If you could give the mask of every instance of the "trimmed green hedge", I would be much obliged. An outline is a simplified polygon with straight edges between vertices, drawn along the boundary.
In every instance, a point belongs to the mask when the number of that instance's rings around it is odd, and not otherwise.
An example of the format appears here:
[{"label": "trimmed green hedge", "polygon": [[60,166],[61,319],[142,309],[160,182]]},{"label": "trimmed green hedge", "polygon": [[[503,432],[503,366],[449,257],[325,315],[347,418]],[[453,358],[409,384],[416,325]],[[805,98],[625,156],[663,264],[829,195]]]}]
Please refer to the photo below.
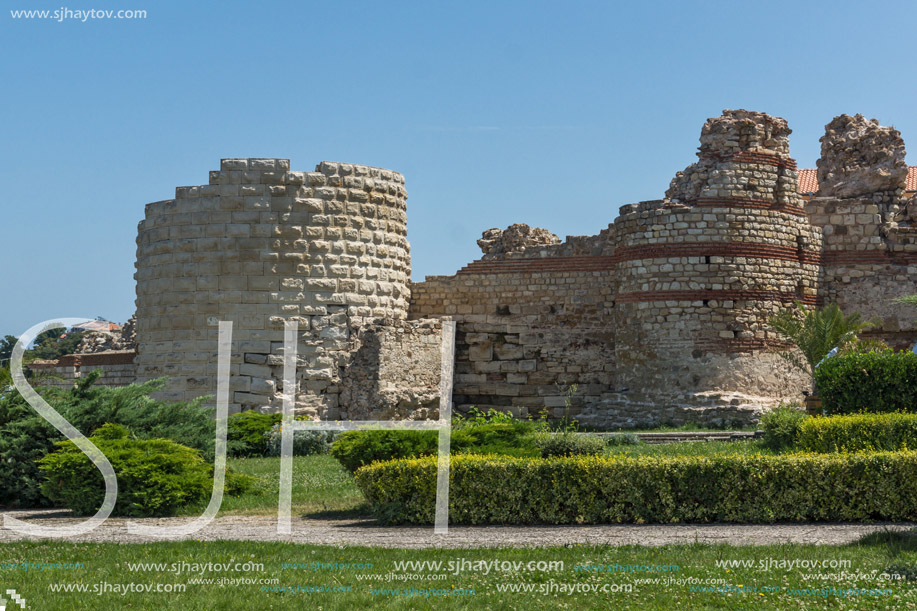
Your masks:
[{"label": "trimmed green hedge", "polygon": [[[727,455],[712,457],[579,457],[539,459],[468,455],[451,457],[450,520],[453,524],[695,523],[729,522],[917,520],[917,451],[902,452],[842,454]],[[431,457],[372,464],[357,471],[354,479],[379,517],[394,523],[433,523],[435,501],[436,461]]]},{"label": "trimmed green hedge", "polygon": [[796,434],[795,446],[797,450],[811,452],[862,451],[892,451],[908,449],[917,449],[917,414],[888,413],[886,414],[857,414],[833,416],[821,418],[809,418],[799,424]]},{"label": "trimmed green hedge", "polygon": [[[438,450],[438,430],[359,430],[345,432],[339,435],[331,446],[330,453],[348,470],[352,472],[363,466],[379,461],[417,457],[436,454]],[[513,420],[497,422],[469,422],[453,429],[451,435],[451,452],[458,453],[497,454],[521,457],[539,455],[540,451],[535,444],[537,425],[530,421]]]},{"label": "trimmed green hedge", "polygon": [[888,351],[860,353],[826,359],[815,371],[815,381],[827,415],[863,412],[917,412],[917,355],[907,351],[897,352]]}]

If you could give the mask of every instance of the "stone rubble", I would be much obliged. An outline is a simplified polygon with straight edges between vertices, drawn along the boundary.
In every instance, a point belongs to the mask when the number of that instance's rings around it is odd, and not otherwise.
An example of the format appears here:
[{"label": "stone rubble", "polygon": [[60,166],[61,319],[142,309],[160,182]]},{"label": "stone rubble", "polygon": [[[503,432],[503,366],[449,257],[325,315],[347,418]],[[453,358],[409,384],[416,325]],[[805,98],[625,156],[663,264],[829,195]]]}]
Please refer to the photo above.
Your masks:
[{"label": "stone rubble", "polygon": [[531,227],[526,224],[512,224],[504,230],[492,228],[483,232],[481,239],[477,240],[478,245],[484,253],[485,258],[490,258],[511,253],[523,252],[534,247],[557,244],[561,242],[558,236],[543,228]]}]

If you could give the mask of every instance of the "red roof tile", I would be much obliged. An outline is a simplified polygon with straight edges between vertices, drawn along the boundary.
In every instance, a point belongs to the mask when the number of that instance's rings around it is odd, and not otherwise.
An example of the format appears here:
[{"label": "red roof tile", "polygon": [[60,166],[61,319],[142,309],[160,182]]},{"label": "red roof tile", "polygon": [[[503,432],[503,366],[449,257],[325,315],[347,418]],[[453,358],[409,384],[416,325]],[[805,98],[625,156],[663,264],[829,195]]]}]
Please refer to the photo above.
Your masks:
[{"label": "red roof tile", "polygon": [[[817,169],[800,169],[798,172],[798,183],[799,185],[798,192],[802,194],[815,194],[818,190]],[[909,166],[906,182],[906,191],[917,191],[917,166]]]},{"label": "red roof tile", "polygon": [[798,192],[805,194],[814,193],[818,191],[817,169],[800,169],[798,172]]}]

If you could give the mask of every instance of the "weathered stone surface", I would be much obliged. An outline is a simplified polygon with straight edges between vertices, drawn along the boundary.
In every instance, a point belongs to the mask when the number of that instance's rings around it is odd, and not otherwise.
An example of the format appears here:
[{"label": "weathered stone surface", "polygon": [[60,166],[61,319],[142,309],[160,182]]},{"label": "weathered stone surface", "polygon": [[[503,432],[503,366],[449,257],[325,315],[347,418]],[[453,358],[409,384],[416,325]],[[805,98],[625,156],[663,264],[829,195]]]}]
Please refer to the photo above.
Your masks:
[{"label": "weathered stone surface", "polygon": [[82,354],[119,351],[132,351],[136,349],[136,314],[123,324],[119,331],[113,333],[103,332],[89,332],[82,338],[74,353]]},{"label": "weathered stone surface", "polygon": [[[381,334],[389,327],[398,328],[407,316],[411,256],[406,236],[406,194],[402,175],[385,169],[323,161],[314,172],[291,172],[288,159],[223,159],[220,170],[210,173],[209,185],[176,188],[176,199],[149,204],[137,236],[137,313],[138,379],[169,375],[169,396],[186,400],[216,390],[188,380],[214,381],[218,321],[233,320],[233,398],[236,407],[276,408],[282,396],[282,357],[285,321],[299,324],[297,405],[310,414],[321,416],[377,412],[376,406],[342,404],[342,384],[361,347],[352,332],[373,323]],[[350,392],[362,400],[376,395]],[[405,381],[405,392],[412,393],[409,381]],[[359,385],[353,382],[345,386],[352,391]],[[421,404],[412,398],[404,404]]]},{"label": "weathered stone surface", "polygon": [[[917,334],[917,312],[891,303],[892,298],[913,291],[917,281],[917,230],[911,224],[917,204],[902,201],[896,192],[872,192],[856,198],[823,197],[801,202],[794,161],[789,156],[789,128],[784,120],[756,112],[728,110],[703,126],[698,162],[677,175],[665,199],[626,205],[612,225],[593,236],[577,236],[562,243],[534,245],[510,253],[489,250],[503,233],[485,232],[484,256],[451,276],[436,276],[412,285],[410,317],[452,315],[458,326],[455,396],[457,410],[494,408],[522,415],[570,413],[586,423],[607,428],[701,421],[713,424],[750,422],[779,401],[798,401],[810,382],[803,372],[789,368],[777,353],[790,348],[766,321],[799,298],[811,306],[836,300],[845,310],[883,319],[881,336],[904,347]],[[888,185],[878,182],[867,188],[884,189]]]},{"label": "weathered stone surface", "polygon": [[854,116],[843,114],[833,119],[826,127],[826,133],[821,139],[821,156],[817,163],[818,172],[819,196],[845,198],[856,197],[883,191],[904,190],[908,171],[905,159],[905,146],[899,131],[891,127],[881,126],[876,119],[866,119],[861,113]]},{"label": "weathered stone surface", "polygon": [[[810,305],[832,302],[882,322],[875,334],[898,347],[910,346],[917,331],[917,310],[894,305],[892,298],[914,292],[917,276],[917,198],[906,199],[902,186],[904,147],[896,131],[860,117],[840,117],[829,124],[819,168],[821,196],[801,201],[785,120],[756,112],[729,109],[702,128],[697,162],[677,175],[664,199],[623,206],[613,223],[593,236],[570,236],[563,242],[546,230],[520,225],[486,231],[479,243],[485,255],[453,276],[435,276],[411,285],[404,180],[393,171],[324,161],[314,172],[291,172],[287,159],[229,159],[201,186],[179,187],[173,200],[149,203],[137,237],[137,365],[128,351],[33,365],[75,379],[98,361],[111,383],[165,376],[172,380],[162,399],[181,400],[215,392],[217,322],[234,321],[230,409],[281,409],[284,321],[299,323],[295,406],[299,413],[331,419],[437,418],[443,317],[457,320],[454,401],[458,410],[495,408],[518,415],[568,415],[602,428],[700,421],[712,424],[755,421],[770,405],[798,399],[810,381],[777,355],[789,345],[767,325],[769,318],[798,299]],[[115,346],[113,338],[87,340],[86,350]]]},{"label": "weathered stone surface", "polygon": [[483,232],[482,237],[477,243],[486,257],[524,251],[529,248],[545,245],[557,244],[561,241],[556,235],[545,229],[537,227],[533,228],[525,224],[512,224],[504,230],[496,228],[489,229]]},{"label": "weathered stone surface", "polygon": [[720,117],[708,119],[702,129],[697,157],[700,159],[681,172],[677,173],[665,195],[667,201],[688,204],[693,204],[702,197],[736,197],[756,199],[762,196],[767,199],[787,200],[783,203],[791,203],[796,194],[789,184],[781,184],[779,167],[764,174],[762,167],[750,168],[740,166],[744,162],[735,160],[736,155],[747,154],[789,158],[789,144],[788,137],[791,131],[784,119],[753,111],[726,109]]}]

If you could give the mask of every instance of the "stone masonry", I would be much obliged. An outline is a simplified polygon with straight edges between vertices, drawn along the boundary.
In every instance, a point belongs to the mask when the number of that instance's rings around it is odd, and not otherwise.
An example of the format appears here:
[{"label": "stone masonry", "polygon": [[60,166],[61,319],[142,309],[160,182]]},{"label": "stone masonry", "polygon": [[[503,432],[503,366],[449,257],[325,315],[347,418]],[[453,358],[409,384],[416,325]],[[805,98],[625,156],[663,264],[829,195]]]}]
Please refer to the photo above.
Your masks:
[{"label": "stone masonry", "polygon": [[[233,320],[234,353],[231,368],[231,409],[279,409],[282,403],[283,324],[289,319],[299,322],[297,412],[333,419],[375,418],[392,413],[426,416],[438,401],[440,321],[407,321],[411,256],[406,236],[406,195],[403,176],[393,171],[357,165],[323,162],[312,172],[292,172],[286,159],[223,159],[220,171],[211,172],[209,185],[177,188],[175,199],[149,204],[137,234],[137,376],[140,381],[165,376],[171,381],[162,399],[184,400],[215,391],[216,324],[221,320]],[[380,381],[380,371],[408,370],[413,374],[409,385],[403,375]],[[406,383],[395,393],[390,386],[396,379]]]},{"label": "stone masonry", "polygon": [[[727,110],[703,126],[697,162],[677,174],[663,200],[623,206],[619,218],[596,236],[570,236],[562,244],[548,240],[495,250],[490,245],[520,242],[518,229],[509,240],[489,229],[480,243],[486,255],[450,276],[433,276],[411,286],[411,317],[451,316],[458,322],[455,400],[460,411],[472,405],[508,410],[523,415],[546,411],[557,417],[567,408],[583,422],[605,427],[645,426],[661,423],[751,421],[780,401],[798,401],[808,381],[777,354],[790,347],[767,324],[768,317],[798,300],[811,307],[835,300],[845,309],[883,320],[878,335],[900,348],[917,340],[917,316],[913,310],[890,303],[893,297],[917,292],[917,202],[904,199],[904,145],[896,131],[860,117],[840,116],[827,126],[818,173],[824,191],[804,204],[798,194],[796,163],[789,155],[789,128],[785,120],[746,110]],[[537,228],[524,234],[553,235]],[[569,400],[571,385],[577,385],[577,393]]]},{"label": "stone masonry", "polygon": [[[411,283],[404,178],[396,172],[359,165],[323,162],[312,172],[294,172],[286,159],[224,159],[205,186],[177,187],[174,199],[149,204],[138,228],[136,352],[102,353],[39,366],[72,380],[95,358],[112,383],[169,377],[162,399],[186,400],[215,391],[217,321],[234,322],[231,409],[279,410],[281,404],[284,320],[299,322],[296,411],[327,419],[437,418],[443,320],[456,321],[454,400],[460,413],[473,405],[527,415],[576,416],[581,422],[606,428],[700,421],[708,423],[751,422],[780,401],[798,401],[809,381],[778,355],[791,347],[766,324],[769,317],[798,300],[809,307],[835,301],[846,311],[882,320],[873,334],[900,348],[917,340],[917,310],[893,304],[892,298],[917,292],[917,198],[904,191],[907,169],[901,134],[861,115],[837,117],[827,125],[818,166],[819,193],[802,202],[785,120],[758,112],[728,109],[702,126],[697,161],[675,175],[663,199],[623,206],[616,220],[596,235],[559,238],[547,230],[520,224],[485,231],[478,243],[484,255],[452,275]],[[95,339],[89,343],[103,350],[127,344]]]}]

